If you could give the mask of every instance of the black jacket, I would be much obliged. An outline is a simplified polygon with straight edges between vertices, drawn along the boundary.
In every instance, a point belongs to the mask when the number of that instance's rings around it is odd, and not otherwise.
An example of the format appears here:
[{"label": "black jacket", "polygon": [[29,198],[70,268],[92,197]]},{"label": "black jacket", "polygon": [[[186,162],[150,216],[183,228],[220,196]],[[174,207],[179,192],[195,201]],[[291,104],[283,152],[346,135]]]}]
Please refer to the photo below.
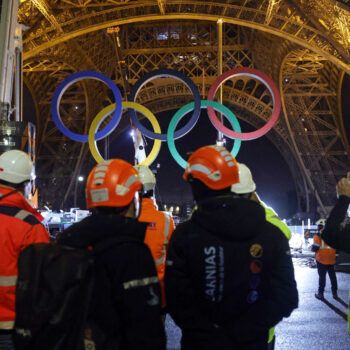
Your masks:
[{"label": "black jacket", "polygon": [[[89,319],[100,332],[100,338],[97,343],[103,344],[100,350],[165,350],[165,336],[160,317],[160,288],[153,260],[149,249],[143,242],[147,224],[140,223],[135,219],[123,217],[116,215],[93,215],[65,230],[58,243],[76,247],[83,247],[101,245],[101,242],[111,242],[110,247],[95,258],[96,276],[93,299]],[[116,244],[116,238],[121,240]]]},{"label": "black jacket", "polygon": [[325,228],[322,232],[321,236],[324,241],[334,249],[338,249],[346,253],[350,253],[350,224],[344,225],[342,224],[345,219],[346,214],[350,203],[350,198],[344,195],[340,195],[335,206],[332,210],[327,220],[326,221]]},{"label": "black jacket", "polygon": [[166,295],[169,312],[183,332],[182,350],[207,350],[218,349],[222,350],[265,349],[267,345],[268,329],[278,323],[284,317],[288,317],[298,304],[298,297],[288,242],[283,233],[276,227],[266,221],[264,208],[259,204],[247,199],[236,199],[228,196],[201,202],[190,220],[178,226],[171,239],[167,255],[168,257],[165,277]]}]

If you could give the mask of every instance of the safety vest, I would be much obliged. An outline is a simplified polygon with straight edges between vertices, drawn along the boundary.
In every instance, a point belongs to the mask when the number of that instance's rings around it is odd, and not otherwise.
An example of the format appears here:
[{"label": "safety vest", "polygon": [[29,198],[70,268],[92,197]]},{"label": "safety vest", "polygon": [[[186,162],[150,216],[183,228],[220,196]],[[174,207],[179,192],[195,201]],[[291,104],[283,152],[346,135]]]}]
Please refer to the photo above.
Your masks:
[{"label": "safety vest", "polygon": [[156,268],[161,287],[162,295],[162,307],[166,306],[165,297],[164,276],[165,272],[166,254],[168,243],[175,227],[172,217],[168,214],[157,210],[153,201],[151,198],[142,198],[142,204],[141,213],[139,217],[139,221],[148,223],[144,242],[149,248],[155,263]]},{"label": "safety vest", "polygon": [[288,240],[290,240],[292,236],[291,230],[289,228],[286,223],[285,223],[280,219],[278,215],[272,208],[267,206],[263,201],[260,201],[260,204],[264,207],[266,220],[277,227],[281,230]]},{"label": "safety vest", "polygon": [[0,187],[0,281],[0,329],[13,329],[15,317],[15,292],[17,277],[17,259],[20,252],[28,245],[32,243],[49,242],[49,236],[44,227],[36,217],[38,213],[32,208],[21,194],[15,193],[1,200],[1,196],[10,192],[11,190]]},{"label": "safety vest", "polygon": [[315,235],[314,238],[314,246],[319,247],[319,249],[316,253],[316,260],[320,263],[326,265],[334,265],[336,262],[336,250],[331,247],[324,242],[319,235]]},{"label": "safety vest", "polygon": [[[287,225],[280,219],[278,215],[272,208],[267,206],[263,201],[260,201],[260,204],[264,207],[265,211],[265,215],[266,221],[267,221],[279,228],[286,237],[289,241],[290,240],[292,235],[291,231]],[[275,335],[275,327],[273,327],[269,329],[268,339],[268,343],[272,342],[273,339]]]}]

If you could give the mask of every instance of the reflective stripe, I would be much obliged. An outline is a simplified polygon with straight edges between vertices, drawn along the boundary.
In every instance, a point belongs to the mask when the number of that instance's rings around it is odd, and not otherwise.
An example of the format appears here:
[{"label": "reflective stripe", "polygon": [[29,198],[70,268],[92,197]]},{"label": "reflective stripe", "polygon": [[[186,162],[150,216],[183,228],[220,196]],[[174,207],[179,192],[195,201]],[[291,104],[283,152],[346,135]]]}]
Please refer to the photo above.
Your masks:
[{"label": "reflective stripe", "polygon": [[158,277],[156,276],[152,276],[154,277],[148,277],[140,279],[128,281],[123,283],[123,286],[125,290],[128,289],[138,287],[146,286],[152,284],[158,283],[159,281]]},{"label": "reflective stripe", "polygon": [[334,249],[329,246],[325,244],[323,240],[321,240],[321,245],[320,249]]},{"label": "reflective stripe", "polygon": [[9,330],[14,328],[14,321],[0,321],[0,329],[4,329]]},{"label": "reflective stripe", "polygon": [[154,262],[156,266],[161,265],[165,262],[165,254],[163,250],[162,256],[158,259],[154,260]]},{"label": "reflective stripe", "polygon": [[125,181],[125,186],[129,188],[130,188],[131,185],[139,181],[140,181],[138,176],[132,175],[127,179],[126,183]]},{"label": "reflective stripe", "polygon": [[315,244],[312,245],[319,247],[321,246],[318,244],[313,243]]},{"label": "reflective stripe", "polygon": [[164,234],[163,232],[164,236],[164,244],[166,245],[168,242],[169,229],[170,223],[170,219],[168,215],[164,213],[165,219],[165,223]]},{"label": "reflective stripe", "polygon": [[17,279],[17,275],[15,276],[0,276],[0,287],[4,287],[15,286],[16,284]]},{"label": "reflective stripe", "polygon": [[20,219],[20,220],[24,220],[27,216],[31,215],[28,211],[24,210],[20,210],[14,217]]},{"label": "reflective stripe", "polygon": [[164,215],[165,221],[163,234],[164,238],[163,246],[162,251],[162,256],[154,261],[156,266],[164,264],[165,260],[166,252],[166,247],[168,243],[168,239],[170,223],[170,219],[168,215],[165,212]]},{"label": "reflective stripe", "polygon": [[188,172],[195,171],[197,171],[203,173],[207,175],[209,175],[211,172],[208,168],[200,164],[193,164],[188,170]]}]

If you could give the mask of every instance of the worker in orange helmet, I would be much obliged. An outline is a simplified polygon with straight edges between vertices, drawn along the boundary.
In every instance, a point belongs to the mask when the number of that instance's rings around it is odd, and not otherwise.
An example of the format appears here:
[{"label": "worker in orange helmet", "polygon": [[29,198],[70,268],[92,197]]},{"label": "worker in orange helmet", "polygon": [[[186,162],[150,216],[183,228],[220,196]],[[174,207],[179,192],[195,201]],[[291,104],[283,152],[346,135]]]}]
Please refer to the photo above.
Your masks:
[{"label": "worker in orange helmet", "polygon": [[161,286],[162,296],[162,307],[164,311],[166,304],[165,298],[164,281],[166,254],[169,240],[175,228],[173,219],[169,214],[157,210],[154,200],[154,190],[156,182],[154,174],[148,167],[141,165],[134,166],[139,174],[143,187],[141,213],[139,217],[139,221],[148,223],[145,239],[145,243],[149,248],[152,254],[154,260]]},{"label": "worker in orange helmet", "polygon": [[328,273],[331,283],[331,287],[333,298],[338,299],[338,294],[337,292],[338,288],[336,275],[334,267],[336,262],[336,250],[324,242],[321,236],[323,230],[325,225],[325,219],[319,219],[316,223],[318,228],[317,232],[313,238],[313,244],[311,249],[316,253],[315,256],[316,260],[319,279],[318,291],[315,295],[316,299],[323,300],[324,298],[324,291],[326,283],[326,275],[328,271]]},{"label": "worker in orange helmet", "polygon": [[88,318],[96,327],[88,332],[89,341],[93,340],[97,349],[150,350],[165,350],[165,335],[160,316],[161,306],[161,295],[159,281],[151,254],[144,241],[147,224],[138,222],[137,218],[140,212],[140,196],[142,192],[142,184],[137,171],[132,165],[125,161],[118,159],[112,159],[100,163],[93,168],[88,177],[86,187],[87,208],[92,211],[92,215],[64,231],[59,240],[59,244],[76,247],[92,247],[110,242],[110,248],[95,256],[96,276],[94,285],[93,300]]},{"label": "worker in orange helmet", "polygon": [[29,192],[30,183],[34,175],[33,165],[29,155],[22,151],[18,150],[10,150],[1,154],[0,159],[0,267],[0,349],[13,349],[12,340],[12,336],[15,318],[15,292],[18,269],[17,264],[18,254],[31,243],[36,243],[49,242],[49,234],[41,223],[43,219],[41,215],[36,209],[32,207],[26,197]]},{"label": "worker in orange helmet", "polygon": [[181,350],[234,350],[262,350],[268,347],[268,330],[284,317],[288,317],[298,304],[298,297],[288,242],[286,238],[275,225],[267,222],[264,208],[251,198],[252,193],[235,193],[240,180],[238,163],[225,147],[219,146],[205,146],[195,151],[189,158],[183,177],[191,186],[192,192],[198,208],[193,214],[190,220],[178,225],[173,234],[169,244],[165,277],[165,283],[168,312],[182,330]]}]

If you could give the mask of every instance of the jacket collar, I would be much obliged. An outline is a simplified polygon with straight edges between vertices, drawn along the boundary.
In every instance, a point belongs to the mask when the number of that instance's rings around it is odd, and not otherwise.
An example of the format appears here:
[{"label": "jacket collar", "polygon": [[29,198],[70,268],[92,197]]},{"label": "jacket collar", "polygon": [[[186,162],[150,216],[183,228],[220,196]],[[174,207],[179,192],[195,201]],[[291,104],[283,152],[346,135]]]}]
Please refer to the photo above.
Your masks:
[{"label": "jacket collar", "polygon": [[[2,205],[12,207],[18,207],[25,210],[29,212],[36,217],[39,221],[43,221],[44,218],[42,216],[36,209],[32,207],[31,203],[20,193],[18,192],[14,192],[14,193],[2,199],[0,198],[0,205]],[[0,192],[3,196],[11,192],[13,192],[13,189],[8,187],[4,187],[0,186]]]}]

